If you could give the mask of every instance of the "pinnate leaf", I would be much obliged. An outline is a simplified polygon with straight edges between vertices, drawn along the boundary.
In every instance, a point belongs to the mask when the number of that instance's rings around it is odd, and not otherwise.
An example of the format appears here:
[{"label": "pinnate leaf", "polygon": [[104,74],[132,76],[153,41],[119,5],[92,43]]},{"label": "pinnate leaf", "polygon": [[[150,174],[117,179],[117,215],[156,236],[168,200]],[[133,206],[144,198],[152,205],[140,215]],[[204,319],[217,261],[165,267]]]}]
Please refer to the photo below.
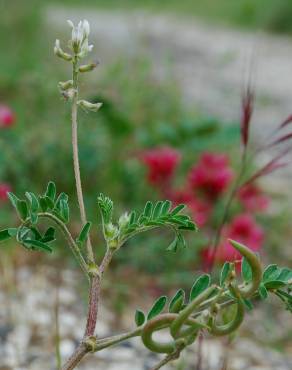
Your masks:
[{"label": "pinnate leaf", "polygon": [[190,301],[194,300],[195,298],[209,287],[211,280],[211,278],[209,274],[204,274],[199,277],[198,278],[193,285],[190,294]]},{"label": "pinnate leaf", "polygon": [[147,320],[150,320],[161,313],[163,310],[165,306],[167,301],[167,297],[165,296],[161,296],[155,301],[147,316]]},{"label": "pinnate leaf", "polygon": [[81,245],[87,240],[91,226],[91,222],[87,222],[83,227],[77,239],[76,238],[77,243]]},{"label": "pinnate leaf", "polygon": [[140,310],[137,309],[135,313],[135,322],[137,326],[140,326],[144,324],[146,319],[145,316],[144,312]]}]

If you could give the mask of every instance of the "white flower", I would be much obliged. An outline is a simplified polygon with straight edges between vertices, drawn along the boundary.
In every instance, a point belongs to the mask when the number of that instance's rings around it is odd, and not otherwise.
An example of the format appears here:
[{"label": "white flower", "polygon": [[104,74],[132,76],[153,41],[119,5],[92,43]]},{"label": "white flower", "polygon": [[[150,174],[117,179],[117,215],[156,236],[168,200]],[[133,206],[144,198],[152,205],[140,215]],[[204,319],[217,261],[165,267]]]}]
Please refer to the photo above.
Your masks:
[{"label": "white flower", "polygon": [[90,26],[88,21],[86,20],[80,21],[76,27],[71,20],[67,20],[68,23],[72,29],[72,37],[70,41],[70,45],[72,49],[80,58],[84,57],[92,50],[93,46],[88,44],[88,39],[90,31]]},{"label": "white flower", "polygon": [[89,37],[90,30],[90,26],[88,21],[87,20],[83,20],[83,26],[84,32],[87,38]]}]

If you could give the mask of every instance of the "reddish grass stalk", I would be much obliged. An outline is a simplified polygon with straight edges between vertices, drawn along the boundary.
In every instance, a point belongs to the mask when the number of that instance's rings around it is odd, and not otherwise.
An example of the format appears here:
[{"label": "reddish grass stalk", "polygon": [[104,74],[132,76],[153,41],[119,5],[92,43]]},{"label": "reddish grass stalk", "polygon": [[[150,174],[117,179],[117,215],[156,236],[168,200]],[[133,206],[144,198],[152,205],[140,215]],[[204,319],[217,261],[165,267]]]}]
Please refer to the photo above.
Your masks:
[{"label": "reddish grass stalk", "polygon": [[247,147],[249,141],[250,125],[251,120],[253,112],[254,104],[254,93],[250,85],[248,85],[242,96],[242,101],[241,108],[242,106],[241,115],[240,125],[241,129],[241,138],[244,149]]}]

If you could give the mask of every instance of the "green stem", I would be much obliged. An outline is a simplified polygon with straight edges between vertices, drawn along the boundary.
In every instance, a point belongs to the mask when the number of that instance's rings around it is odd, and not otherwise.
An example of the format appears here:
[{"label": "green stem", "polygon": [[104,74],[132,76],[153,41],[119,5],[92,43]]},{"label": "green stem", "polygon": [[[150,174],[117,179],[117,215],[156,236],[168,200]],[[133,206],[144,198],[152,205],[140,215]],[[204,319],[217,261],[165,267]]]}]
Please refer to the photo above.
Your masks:
[{"label": "green stem", "polygon": [[115,345],[125,340],[135,337],[140,336],[142,331],[142,327],[139,327],[134,330],[130,332],[123,334],[118,335],[107,338],[101,339],[97,341],[96,345],[96,352],[111,346],[114,345]]},{"label": "green stem", "polygon": [[[83,225],[85,225],[87,221],[86,213],[84,203],[82,188],[80,172],[79,158],[78,147],[78,126],[77,122],[78,108],[78,65],[77,58],[75,55],[73,62],[73,69],[72,73],[73,85],[74,93],[72,101],[72,141],[73,159],[74,171],[76,186],[77,195],[80,212],[81,220]],[[87,244],[87,255],[89,263],[94,263],[94,256],[90,238],[88,235]]]}]

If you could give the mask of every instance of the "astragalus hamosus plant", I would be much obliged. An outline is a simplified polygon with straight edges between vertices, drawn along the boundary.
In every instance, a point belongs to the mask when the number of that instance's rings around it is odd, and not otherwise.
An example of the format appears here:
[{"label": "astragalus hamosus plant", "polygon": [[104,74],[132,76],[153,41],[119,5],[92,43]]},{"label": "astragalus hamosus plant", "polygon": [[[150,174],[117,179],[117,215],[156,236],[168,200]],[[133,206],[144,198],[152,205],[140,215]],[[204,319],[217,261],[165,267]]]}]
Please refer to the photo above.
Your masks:
[{"label": "astragalus hamosus plant", "polygon": [[[157,228],[168,228],[173,231],[174,239],[167,249],[174,252],[185,246],[184,231],[197,231],[197,227],[188,216],[183,214],[184,204],[173,207],[170,201],[147,202],[143,211],[139,212],[133,211],[122,214],[116,223],[113,217],[113,203],[107,196],[100,194],[97,199],[102,221],[102,230],[106,246],[106,251],[101,262],[96,261],[95,252],[96,246],[92,244],[90,236],[92,222],[87,218],[83,198],[78,155],[77,118],[79,108],[95,112],[101,108],[102,103],[92,103],[82,99],[79,95],[78,84],[79,76],[95,69],[96,63],[82,64],[81,62],[93,48],[88,41],[90,29],[88,21],[83,20],[76,27],[71,21],[67,21],[72,29],[72,36],[68,44],[69,53],[62,50],[59,39],[55,42],[54,53],[72,66],[72,77],[67,81],[58,83],[61,93],[72,106],[72,139],[73,161],[81,223],[81,230],[78,236],[73,236],[69,230],[69,213],[68,196],[64,193],[57,194],[54,182],[50,182],[43,194],[36,195],[32,192],[26,192],[23,200],[9,192],[9,197],[20,218],[20,225],[15,228],[9,228],[0,232],[1,241],[14,237],[19,244],[30,251],[39,251],[52,252],[55,238],[55,227],[63,233],[70,249],[89,283],[87,321],[83,337],[75,351],[62,367],[63,370],[73,370],[88,353],[97,352],[134,337],[140,337],[145,346],[151,351],[166,355],[152,370],[158,369],[179,356],[182,351],[196,340],[200,331],[206,331],[215,336],[228,336],[239,328],[245,317],[245,311],[252,308],[252,299],[266,299],[269,294],[275,294],[283,301],[288,309],[292,310],[292,297],[290,290],[292,279],[292,269],[280,268],[276,265],[270,265],[263,271],[258,257],[245,246],[235,241],[231,241],[234,248],[243,256],[241,278],[237,273],[233,263],[226,262],[222,269],[219,283],[213,282],[209,274],[204,274],[196,280],[187,298],[184,290],[180,289],[170,300],[165,295],[156,300],[147,314],[137,309],[135,315],[136,327],[130,332],[105,338],[99,338],[96,329],[103,276],[115,253],[119,252],[126,241],[138,234]],[[152,334],[162,329],[169,331],[170,340],[166,343],[157,341]],[[45,232],[40,226],[44,219],[52,224]],[[225,319],[223,324],[220,319],[223,311]]]}]

